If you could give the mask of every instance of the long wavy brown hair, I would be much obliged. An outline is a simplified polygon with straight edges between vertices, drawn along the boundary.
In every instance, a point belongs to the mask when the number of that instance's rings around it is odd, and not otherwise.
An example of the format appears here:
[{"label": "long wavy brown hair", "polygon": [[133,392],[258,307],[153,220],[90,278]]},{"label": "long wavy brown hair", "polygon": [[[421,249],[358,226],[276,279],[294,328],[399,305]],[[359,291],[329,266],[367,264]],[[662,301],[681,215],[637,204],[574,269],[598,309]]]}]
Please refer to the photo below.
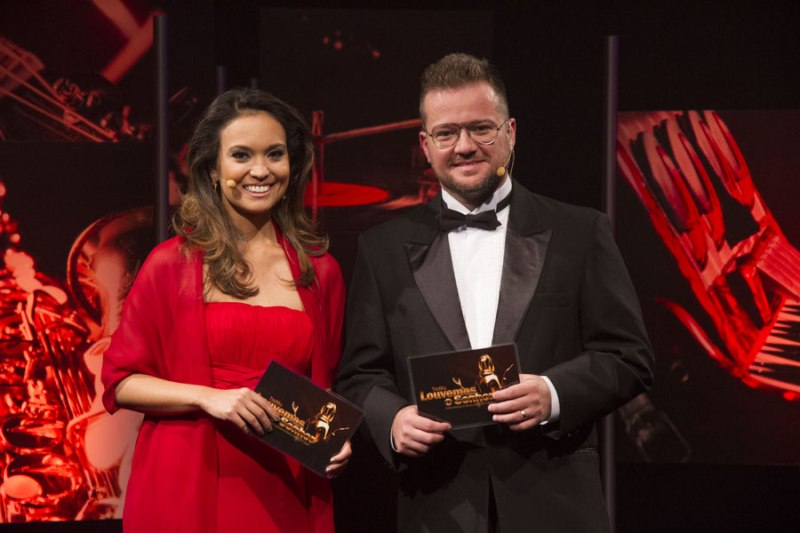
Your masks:
[{"label": "long wavy brown hair", "polygon": [[303,117],[296,109],[269,93],[256,89],[242,88],[225,91],[215,99],[201,117],[189,142],[187,157],[189,171],[188,188],[173,219],[175,230],[186,239],[187,246],[204,252],[207,271],[206,287],[211,284],[224,293],[242,299],[253,296],[259,291],[252,283],[251,267],[243,258],[239,249],[242,236],[232,222],[223,206],[220,191],[215,187],[212,175],[218,167],[221,131],[232,121],[243,114],[263,111],[275,118],[285,129],[290,166],[290,178],[285,197],[272,209],[272,218],[288,242],[297,252],[301,274],[298,285],[307,286],[314,281],[314,272],[310,257],[324,254],[328,248],[328,239],[316,233],[304,206],[304,194],[313,163],[313,146],[311,133]]}]

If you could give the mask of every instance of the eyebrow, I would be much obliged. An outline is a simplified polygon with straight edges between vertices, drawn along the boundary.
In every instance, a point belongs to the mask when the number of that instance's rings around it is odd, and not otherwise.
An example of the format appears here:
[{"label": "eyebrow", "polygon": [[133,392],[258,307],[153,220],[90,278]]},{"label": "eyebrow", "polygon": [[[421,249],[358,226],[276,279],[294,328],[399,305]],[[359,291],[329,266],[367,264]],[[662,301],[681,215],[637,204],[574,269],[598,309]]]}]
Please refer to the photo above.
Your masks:
[{"label": "eyebrow", "polygon": [[430,132],[431,131],[444,127],[468,127],[485,124],[491,125],[493,127],[497,127],[496,123],[490,119],[481,119],[472,121],[457,123],[451,123],[453,122],[439,124],[431,128]]},{"label": "eyebrow", "polygon": [[486,118],[488,119],[479,119],[470,121],[462,122],[448,122],[440,124],[434,127],[443,126],[464,126],[485,123],[490,123],[495,124],[495,121],[492,119]]},{"label": "eyebrow", "polygon": [[[239,150],[254,151],[250,146],[246,145],[237,144],[229,147],[228,152],[230,152],[238,149]],[[274,143],[266,147],[265,151],[269,151],[278,148],[287,148],[286,144],[282,143]]]}]

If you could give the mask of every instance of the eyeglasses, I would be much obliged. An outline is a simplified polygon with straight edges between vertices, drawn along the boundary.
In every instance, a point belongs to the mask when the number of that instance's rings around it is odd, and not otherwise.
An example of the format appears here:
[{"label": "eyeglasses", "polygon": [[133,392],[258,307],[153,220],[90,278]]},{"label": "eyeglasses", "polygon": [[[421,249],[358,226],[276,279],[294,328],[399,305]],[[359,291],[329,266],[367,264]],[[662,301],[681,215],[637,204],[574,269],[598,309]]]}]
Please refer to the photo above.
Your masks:
[{"label": "eyeglasses", "polygon": [[466,130],[470,138],[477,143],[483,145],[491,145],[496,141],[499,131],[510,119],[506,119],[497,127],[493,121],[478,121],[461,124],[442,124],[435,127],[429,132],[424,131],[427,136],[431,139],[436,147],[440,149],[446,149],[455,145],[458,141],[461,129]]}]

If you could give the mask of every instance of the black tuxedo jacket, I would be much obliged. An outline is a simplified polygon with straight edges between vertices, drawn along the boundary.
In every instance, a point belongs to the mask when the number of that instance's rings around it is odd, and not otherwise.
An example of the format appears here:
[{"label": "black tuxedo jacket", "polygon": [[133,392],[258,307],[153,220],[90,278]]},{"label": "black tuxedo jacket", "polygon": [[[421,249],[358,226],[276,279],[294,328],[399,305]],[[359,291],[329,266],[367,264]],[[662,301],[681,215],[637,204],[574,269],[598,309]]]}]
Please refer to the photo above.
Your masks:
[{"label": "black tuxedo jacket", "polygon": [[596,429],[598,419],[651,386],[654,361],[634,289],[613,239],[607,217],[594,210],[564,204],[532,193],[514,182],[498,308],[493,343],[517,342],[522,372],[548,376],[558,393],[561,411],[558,424],[516,433],[498,425],[449,432],[446,439],[421,459],[408,459],[391,451],[390,427],[397,411],[412,402],[406,359],[410,356],[470,348],[453,272],[447,234],[439,231],[436,217],[441,198],[361,234],[348,305],[346,345],[335,389],[365,409],[365,426],[384,457],[400,471],[401,485],[398,511],[400,531],[485,532],[490,497],[494,498],[503,532],[608,532],[608,520],[601,491]]}]

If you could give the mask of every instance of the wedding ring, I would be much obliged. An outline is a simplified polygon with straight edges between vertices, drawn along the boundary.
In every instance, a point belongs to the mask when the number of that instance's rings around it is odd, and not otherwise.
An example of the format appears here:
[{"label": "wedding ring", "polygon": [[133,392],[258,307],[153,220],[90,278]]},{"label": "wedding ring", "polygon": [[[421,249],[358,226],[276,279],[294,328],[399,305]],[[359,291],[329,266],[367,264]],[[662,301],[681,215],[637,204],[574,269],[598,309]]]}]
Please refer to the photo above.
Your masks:
[{"label": "wedding ring", "polygon": [[526,414],[524,410],[521,410],[520,413],[523,420],[527,418]]}]

